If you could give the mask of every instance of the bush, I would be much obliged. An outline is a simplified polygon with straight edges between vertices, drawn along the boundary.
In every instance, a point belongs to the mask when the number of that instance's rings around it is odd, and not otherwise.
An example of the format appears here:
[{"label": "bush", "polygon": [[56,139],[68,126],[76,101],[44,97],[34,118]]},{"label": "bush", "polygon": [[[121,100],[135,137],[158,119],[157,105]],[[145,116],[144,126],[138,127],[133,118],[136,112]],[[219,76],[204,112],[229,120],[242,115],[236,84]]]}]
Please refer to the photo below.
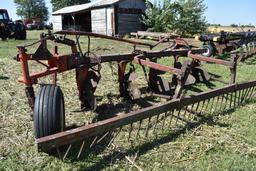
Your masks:
[{"label": "bush", "polygon": [[142,16],[142,21],[148,29],[148,31],[161,32],[174,32],[179,34],[183,36],[189,36],[201,33],[206,30],[207,23],[203,15],[206,8],[203,0],[177,0],[173,2],[169,0],[164,0],[163,5],[158,1],[153,4],[147,1],[147,9],[144,16]]}]

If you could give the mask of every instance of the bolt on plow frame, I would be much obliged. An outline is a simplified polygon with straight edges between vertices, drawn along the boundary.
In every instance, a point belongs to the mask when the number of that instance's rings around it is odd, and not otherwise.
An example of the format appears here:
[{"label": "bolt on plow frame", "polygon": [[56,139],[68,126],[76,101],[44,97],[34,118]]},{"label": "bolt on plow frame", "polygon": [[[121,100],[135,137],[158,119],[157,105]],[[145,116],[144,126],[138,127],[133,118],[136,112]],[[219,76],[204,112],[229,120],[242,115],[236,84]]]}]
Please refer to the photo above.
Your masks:
[{"label": "bolt on plow frame", "polygon": [[[51,152],[55,151],[62,159],[72,156],[80,157],[83,151],[88,151],[95,148],[104,149],[112,151],[121,145],[128,145],[124,141],[129,141],[131,146],[122,148],[127,149],[159,134],[159,130],[163,133],[176,130],[188,124],[192,124],[201,118],[216,113],[229,111],[249,101],[255,97],[256,81],[239,84],[235,84],[236,70],[237,60],[240,53],[232,53],[230,61],[203,57],[199,54],[205,53],[206,49],[200,48],[195,48],[186,44],[182,46],[181,40],[176,40],[177,44],[166,48],[160,51],[143,51],[138,49],[139,46],[147,47],[151,49],[159,45],[164,40],[161,40],[154,45],[92,33],[72,31],[61,31],[54,33],[41,34],[40,40],[30,45],[24,46],[18,46],[19,52],[16,59],[21,63],[22,71],[22,76],[18,81],[25,84],[25,91],[28,99],[29,105],[33,111],[34,126],[37,145],[39,150],[45,152]],[[61,89],[57,84],[57,75],[74,69],[79,99],[81,103],[81,111],[90,110],[96,110],[97,106],[95,92],[102,76],[101,73],[101,64],[109,62],[117,62],[119,89],[120,96],[133,100],[138,100],[141,96],[142,92],[136,82],[137,76],[135,64],[142,68],[147,84],[147,89],[151,95],[167,99],[167,102],[156,104],[140,110],[124,114],[83,126],[71,129],[65,128],[65,110],[64,95]],[[228,86],[218,89],[189,96],[185,96],[183,90],[188,86],[200,81],[209,81],[210,77],[207,72],[201,68],[201,62],[208,62],[229,67],[231,74],[231,79]],[[114,55],[97,55],[91,51],[90,45],[91,37],[106,39],[131,44],[134,46],[134,51],[130,53]],[[47,76],[52,76],[52,84],[42,84],[38,93],[34,93],[34,85],[38,84],[38,80]],[[43,71],[32,73],[29,64],[30,60],[36,62],[45,68]],[[159,58],[174,58],[174,66],[163,65],[156,62]],[[58,48],[58,44],[64,45],[70,47],[72,53],[65,55],[60,55]],[[88,43],[87,52],[83,52],[79,42],[80,36],[84,36],[88,38]],[[27,54],[27,47],[40,44],[34,54]],[[170,80],[166,80],[161,77],[161,73],[166,73],[171,74]],[[53,53],[48,50],[48,41],[54,42]],[[185,57],[185,62],[179,62],[179,57]],[[75,41],[66,37],[74,35]]]}]

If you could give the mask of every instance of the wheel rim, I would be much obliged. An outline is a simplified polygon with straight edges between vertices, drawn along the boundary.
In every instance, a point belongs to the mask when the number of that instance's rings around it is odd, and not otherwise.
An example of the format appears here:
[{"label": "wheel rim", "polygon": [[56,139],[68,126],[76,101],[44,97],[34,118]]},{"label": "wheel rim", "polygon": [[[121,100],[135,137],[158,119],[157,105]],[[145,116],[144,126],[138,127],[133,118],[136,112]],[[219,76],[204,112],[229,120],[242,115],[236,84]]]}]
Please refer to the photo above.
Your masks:
[{"label": "wheel rim", "polygon": [[208,56],[210,52],[209,48],[205,48],[208,50],[204,53],[203,54],[204,56]]}]

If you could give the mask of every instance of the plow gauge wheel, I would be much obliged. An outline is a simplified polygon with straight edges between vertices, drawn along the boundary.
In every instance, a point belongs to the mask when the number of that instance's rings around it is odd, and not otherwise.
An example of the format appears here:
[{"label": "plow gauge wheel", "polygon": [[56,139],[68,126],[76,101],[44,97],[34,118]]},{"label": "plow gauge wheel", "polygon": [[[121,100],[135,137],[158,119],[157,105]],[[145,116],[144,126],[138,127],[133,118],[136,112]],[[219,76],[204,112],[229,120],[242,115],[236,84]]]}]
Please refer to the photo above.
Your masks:
[{"label": "plow gauge wheel", "polygon": [[33,115],[34,119],[34,126],[36,137],[37,138],[43,137],[54,134],[59,132],[64,131],[65,125],[65,116],[64,99],[63,94],[61,90],[58,86],[52,85],[43,85],[40,89],[40,90],[36,98],[35,103]]}]

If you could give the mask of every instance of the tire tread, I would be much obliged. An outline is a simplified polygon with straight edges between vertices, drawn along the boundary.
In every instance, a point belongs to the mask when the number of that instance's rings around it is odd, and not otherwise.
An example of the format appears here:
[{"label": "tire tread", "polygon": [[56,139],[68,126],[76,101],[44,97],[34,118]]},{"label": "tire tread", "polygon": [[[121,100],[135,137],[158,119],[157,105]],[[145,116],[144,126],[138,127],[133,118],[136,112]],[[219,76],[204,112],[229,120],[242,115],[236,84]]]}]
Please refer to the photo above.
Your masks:
[{"label": "tire tread", "polygon": [[[38,138],[50,135],[59,132],[65,128],[61,128],[62,124],[64,127],[65,123],[65,118],[64,113],[65,112],[61,113],[62,102],[63,104],[63,109],[64,107],[64,100],[63,95],[61,90],[58,86],[52,85],[45,85],[41,87],[41,88],[35,102],[34,113],[34,124],[36,137]],[[63,111],[65,111],[64,108]]]}]

